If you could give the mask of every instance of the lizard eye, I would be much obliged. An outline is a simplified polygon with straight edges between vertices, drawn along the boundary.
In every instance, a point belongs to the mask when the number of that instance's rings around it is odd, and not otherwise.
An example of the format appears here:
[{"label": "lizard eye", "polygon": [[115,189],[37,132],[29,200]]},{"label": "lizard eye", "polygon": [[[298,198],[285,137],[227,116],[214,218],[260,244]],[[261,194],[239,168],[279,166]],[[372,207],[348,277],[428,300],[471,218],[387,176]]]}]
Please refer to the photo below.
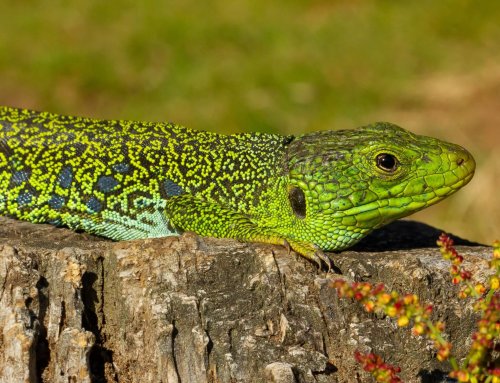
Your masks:
[{"label": "lizard eye", "polygon": [[297,217],[301,219],[305,218],[306,214],[306,206],[305,195],[302,189],[296,187],[292,187],[289,192],[289,200],[294,213]]},{"label": "lizard eye", "polygon": [[394,155],[386,153],[382,153],[377,155],[376,160],[377,167],[382,170],[386,172],[393,172],[397,169],[398,165],[398,161],[396,157]]}]

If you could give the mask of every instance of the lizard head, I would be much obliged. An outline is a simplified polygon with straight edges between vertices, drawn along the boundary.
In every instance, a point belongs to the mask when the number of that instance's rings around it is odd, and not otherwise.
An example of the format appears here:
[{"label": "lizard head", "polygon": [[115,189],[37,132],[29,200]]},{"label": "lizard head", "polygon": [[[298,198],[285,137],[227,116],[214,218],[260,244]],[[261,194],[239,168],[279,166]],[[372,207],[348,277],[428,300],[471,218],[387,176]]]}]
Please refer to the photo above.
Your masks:
[{"label": "lizard head", "polygon": [[406,216],[438,202],[455,192],[470,181],[474,173],[475,163],[471,154],[461,147],[432,138],[414,134],[390,123],[378,123],[352,130],[314,132],[297,137],[287,147],[285,166],[287,176],[286,189],[289,205],[288,214],[293,217],[284,223],[283,234],[294,240],[309,242],[324,250],[341,250],[353,244],[371,231],[399,218]]}]

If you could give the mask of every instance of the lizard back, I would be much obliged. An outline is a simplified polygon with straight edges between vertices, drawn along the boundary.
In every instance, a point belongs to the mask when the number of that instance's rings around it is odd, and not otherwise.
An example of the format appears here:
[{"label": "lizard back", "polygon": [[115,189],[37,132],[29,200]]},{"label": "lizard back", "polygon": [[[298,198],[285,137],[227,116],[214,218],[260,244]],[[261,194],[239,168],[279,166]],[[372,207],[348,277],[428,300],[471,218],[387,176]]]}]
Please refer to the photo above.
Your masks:
[{"label": "lizard back", "polygon": [[93,119],[35,112],[29,110],[1,107],[0,112],[0,215],[7,215],[37,223],[45,222],[82,230],[117,240],[165,236],[175,234],[164,211],[166,200],[187,193],[245,212],[251,216],[268,184],[278,173],[286,144],[291,138],[278,135],[260,133],[225,135],[188,129],[174,124]]}]

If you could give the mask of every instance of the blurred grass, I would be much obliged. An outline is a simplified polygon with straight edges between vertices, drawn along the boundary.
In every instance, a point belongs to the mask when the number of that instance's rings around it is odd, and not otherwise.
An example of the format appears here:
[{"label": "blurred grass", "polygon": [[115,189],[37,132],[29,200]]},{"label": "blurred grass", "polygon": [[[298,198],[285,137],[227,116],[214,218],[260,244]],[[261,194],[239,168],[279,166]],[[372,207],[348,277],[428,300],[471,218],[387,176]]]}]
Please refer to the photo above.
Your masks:
[{"label": "blurred grass", "polygon": [[[235,2],[216,0],[151,1],[43,0],[5,0],[0,15],[0,103],[70,114],[80,114],[103,118],[170,120],[190,127],[228,133],[244,131],[264,131],[296,134],[319,129],[351,128],[377,119],[394,121],[417,132],[438,136],[465,146],[478,155],[480,187],[467,187],[447,203],[420,214],[419,219],[474,240],[490,242],[500,234],[500,211],[497,194],[500,159],[491,143],[498,139],[495,126],[485,115],[464,117],[479,91],[483,93],[482,111],[485,98],[492,105],[484,112],[494,116],[500,106],[500,77],[496,77],[491,88],[475,89],[490,82],[489,70],[496,72],[500,56],[500,2],[477,2],[464,0],[420,1],[403,2],[358,0],[352,1],[280,1],[246,0]],[[456,98],[456,85],[461,86],[463,76],[468,76],[469,98]],[[439,94],[439,85],[444,77],[450,81]]]}]

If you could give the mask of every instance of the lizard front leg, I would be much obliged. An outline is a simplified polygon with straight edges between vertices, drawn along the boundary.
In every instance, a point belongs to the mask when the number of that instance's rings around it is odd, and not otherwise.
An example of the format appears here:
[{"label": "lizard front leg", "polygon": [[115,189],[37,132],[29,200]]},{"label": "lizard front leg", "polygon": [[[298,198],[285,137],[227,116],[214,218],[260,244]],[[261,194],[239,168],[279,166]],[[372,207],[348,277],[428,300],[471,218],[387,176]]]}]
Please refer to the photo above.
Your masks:
[{"label": "lizard front leg", "polygon": [[258,242],[288,246],[299,254],[321,266],[325,263],[330,270],[331,260],[318,248],[312,244],[287,238],[269,229],[260,227],[245,214],[230,209],[217,203],[208,201],[189,194],[184,194],[167,199],[165,212],[171,224],[176,230],[187,231],[192,231],[200,235],[222,238],[231,238],[246,242]]}]

